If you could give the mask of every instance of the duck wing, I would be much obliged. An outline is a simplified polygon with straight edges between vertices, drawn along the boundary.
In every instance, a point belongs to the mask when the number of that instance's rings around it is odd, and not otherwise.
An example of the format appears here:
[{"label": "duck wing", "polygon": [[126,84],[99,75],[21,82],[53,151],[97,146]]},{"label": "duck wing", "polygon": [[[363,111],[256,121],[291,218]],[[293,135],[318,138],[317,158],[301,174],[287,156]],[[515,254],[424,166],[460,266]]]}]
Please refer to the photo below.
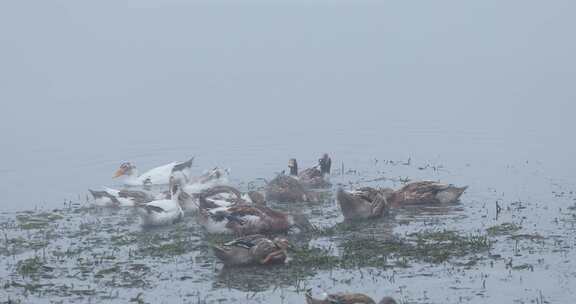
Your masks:
[{"label": "duck wing", "polygon": [[258,234],[254,234],[256,235],[251,235],[239,238],[224,244],[226,246],[230,246],[241,247],[246,249],[250,249],[256,246],[262,239],[266,239],[266,237],[262,235]]},{"label": "duck wing", "polygon": [[140,175],[138,178],[142,183],[148,179],[153,184],[168,184],[173,168],[179,163],[176,162],[171,162],[171,163],[161,166],[152,169]]},{"label": "duck wing", "polygon": [[122,190],[118,191],[118,197],[127,199],[131,199],[136,204],[144,204],[150,202],[154,200],[154,197],[143,191],[133,190]]},{"label": "duck wing", "polygon": [[432,203],[437,203],[438,201],[436,197],[438,193],[447,189],[450,187],[449,185],[437,182],[431,181],[422,181],[420,182],[414,182],[406,185],[399,190],[395,192],[393,196],[393,200],[395,204],[409,204]]}]

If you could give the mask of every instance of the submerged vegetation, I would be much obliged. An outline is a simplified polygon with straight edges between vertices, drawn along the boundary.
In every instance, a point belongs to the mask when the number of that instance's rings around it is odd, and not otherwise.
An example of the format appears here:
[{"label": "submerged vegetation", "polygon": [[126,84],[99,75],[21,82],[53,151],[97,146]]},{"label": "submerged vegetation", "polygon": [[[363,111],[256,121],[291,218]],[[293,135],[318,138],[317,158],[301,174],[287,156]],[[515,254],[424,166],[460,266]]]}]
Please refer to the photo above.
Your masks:
[{"label": "submerged vegetation", "polygon": [[375,295],[392,295],[401,303],[442,303],[439,299],[460,303],[481,302],[508,287],[520,291],[507,301],[521,303],[553,303],[555,286],[544,286],[541,279],[561,275],[567,277],[576,270],[572,262],[576,257],[573,235],[576,231],[576,213],[572,207],[575,199],[567,194],[553,198],[567,206],[558,213],[547,206],[515,198],[508,203],[500,198],[495,211],[493,204],[478,202],[468,197],[460,205],[450,206],[401,209],[382,219],[362,222],[344,222],[331,193],[323,193],[324,202],[311,204],[278,204],[273,207],[283,210],[301,209],[308,214],[316,228],[310,232],[291,231],[287,236],[291,243],[286,264],[266,267],[225,268],[214,256],[210,246],[230,241],[233,236],[205,234],[192,216],[170,227],[144,230],[131,209],[99,209],[86,206],[54,210],[0,214],[0,303],[99,302],[126,303],[153,303],[172,302],[195,303],[303,303],[303,294],[308,288],[332,291],[355,291]]}]

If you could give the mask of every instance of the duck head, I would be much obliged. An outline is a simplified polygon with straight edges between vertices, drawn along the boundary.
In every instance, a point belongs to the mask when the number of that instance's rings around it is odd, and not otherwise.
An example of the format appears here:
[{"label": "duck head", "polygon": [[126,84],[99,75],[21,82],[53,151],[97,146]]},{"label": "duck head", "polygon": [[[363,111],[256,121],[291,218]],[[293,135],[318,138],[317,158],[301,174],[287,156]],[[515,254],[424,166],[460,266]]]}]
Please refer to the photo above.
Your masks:
[{"label": "duck head", "polygon": [[325,153],[319,160],[319,164],[321,173],[324,174],[330,174],[331,168],[331,159],[327,153]]},{"label": "duck head", "polygon": [[290,170],[290,175],[295,176],[299,175],[298,174],[298,166],[297,162],[295,158],[290,158],[288,162],[288,167]]},{"label": "duck head", "polygon": [[276,237],[273,241],[276,245],[277,246],[282,250],[287,250],[290,246],[290,244],[288,240],[284,238]]},{"label": "duck head", "polygon": [[137,175],[137,171],[135,166],[129,162],[124,162],[126,163],[122,163],[119,168],[115,173],[113,177],[114,178],[116,178],[122,176],[128,176]]}]

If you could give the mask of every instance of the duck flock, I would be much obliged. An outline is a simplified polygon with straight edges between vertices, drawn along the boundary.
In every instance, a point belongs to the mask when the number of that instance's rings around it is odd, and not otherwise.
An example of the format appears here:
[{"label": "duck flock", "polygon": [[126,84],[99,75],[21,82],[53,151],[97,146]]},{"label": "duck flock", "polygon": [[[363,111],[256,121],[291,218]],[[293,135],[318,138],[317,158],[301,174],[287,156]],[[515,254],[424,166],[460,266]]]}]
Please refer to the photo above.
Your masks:
[{"label": "duck flock", "polygon": [[[296,227],[301,233],[315,228],[302,213],[287,213],[268,207],[266,202],[320,202],[321,189],[331,189],[330,177],[332,160],[328,154],[323,154],[316,166],[299,171],[296,158],[288,161],[288,174],[283,171],[266,184],[263,191],[250,191],[243,193],[229,183],[229,170],[216,167],[196,177],[192,172],[193,158],[183,162],[173,162],[139,174],[137,169],[131,162],[122,163],[114,175],[125,187],[120,190],[106,188],[100,191],[90,190],[95,205],[102,207],[123,207],[136,209],[143,226],[170,226],[187,216],[194,216],[200,225],[210,234],[230,234],[238,237],[227,243],[213,247],[214,255],[228,267],[279,264],[285,263],[290,243],[281,236]],[[346,221],[358,221],[384,217],[391,208],[400,208],[407,205],[448,204],[457,202],[467,187],[460,187],[433,181],[410,182],[399,189],[363,187],[349,191],[339,187],[335,197]],[[363,294],[347,293],[325,294],[323,299],[314,299],[309,290],[306,294],[307,304],[329,304],[376,303],[373,299]],[[378,304],[395,304],[396,300],[385,296]],[[159,192],[152,189],[164,189]]]}]

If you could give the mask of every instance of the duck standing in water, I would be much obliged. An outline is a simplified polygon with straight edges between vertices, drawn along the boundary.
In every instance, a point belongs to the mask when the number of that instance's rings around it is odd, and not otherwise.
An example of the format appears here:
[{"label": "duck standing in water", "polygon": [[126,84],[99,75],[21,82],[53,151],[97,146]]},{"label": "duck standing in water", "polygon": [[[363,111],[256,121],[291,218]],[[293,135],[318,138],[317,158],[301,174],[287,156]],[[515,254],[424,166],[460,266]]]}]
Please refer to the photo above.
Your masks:
[{"label": "duck standing in water", "polygon": [[451,204],[456,203],[467,188],[467,186],[462,187],[458,187],[448,184],[431,181],[421,181],[419,182],[412,182],[395,191],[388,189],[380,189],[381,193],[385,195],[391,207],[400,207],[406,205],[442,204]]},{"label": "duck standing in water", "polygon": [[142,220],[142,226],[160,226],[173,224],[181,219],[184,214],[183,210],[180,204],[181,185],[172,177],[170,180],[170,191],[171,197],[168,199],[155,200],[144,204],[136,205],[139,214]]},{"label": "duck standing in water", "polygon": [[370,187],[364,187],[351,192],[347,192],[341,188],[337,190],[337,201],[346,220],[356,220],[374,218],[380,217],[387,213],[389,206],[385,197],[380,191]]},{"label": "duck standing in water", "polygon": [[314,228],[303,214],[289,214],[275,210],[265,206],[257,205],[234,205],[226,207],[219,207],[207,210],[202,208],[200,210],[199,223],[210,233],[242,235],[284,233],[289,231],[292,227],[296,227],[304,231],[312,230]]},{"label": "duck standing in water", "polygon": [[271,240],[262,235],[257,234],[240,238],[227,243],[221,246],[213,246],[213,250],[216,256],[227,266],[267,265],[274,264],[284,263],[287,257],[286,251],[289,246],[289,242],[283,238],[277,238]]},{"label": "duck standing in water", "polygon": [[[317,299],[313,298],[311,294],[311,290],[308,290],[305,295],[307,304],[376,304],[376,302],[370,297],[364,294],[358,293],[348,293],[326,294],[324,299]],[[398,304],[393,298],[389,297],[385,297],[377,304]]]},{"label": "duck standing in water", "polygon": [[174,162],[154,168],[140,175],[136,166],[129,162],[122,163],[119,168],[114,174],[113,178],[120,178],[122,183],[127,186],[163,185],[168,184],[171,177],[176,177],[185,181],[186,182],[190,179],[191,169],[194,158],[193,156],[192,158],[185,162]]}]

